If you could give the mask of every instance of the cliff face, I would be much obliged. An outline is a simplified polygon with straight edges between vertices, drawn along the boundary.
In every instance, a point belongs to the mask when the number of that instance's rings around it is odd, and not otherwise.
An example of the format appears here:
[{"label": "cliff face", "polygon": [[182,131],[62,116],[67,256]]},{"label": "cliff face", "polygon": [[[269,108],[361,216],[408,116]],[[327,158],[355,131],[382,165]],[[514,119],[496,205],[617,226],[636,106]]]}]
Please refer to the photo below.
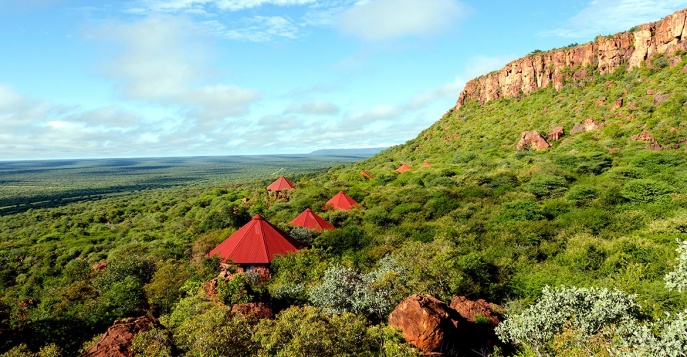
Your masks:
[{"label": "cliff face", "polygon": [[634,31],[621,33],[608,37],[599,36],[593,42],[573,47],[554,50],[527,56],[509,63],[502,69],[469,81],[457,100],[456,109],[460,108],[468,100],[478,100],[483,103],[496,99],[516,97],[522,93],[526,95],[538,89],[551,85],[557,90],[561,89],[565,79],[571,78],[575,80],[586,77],[588,69],[596,69],[602,74],[612,72],[621,66],[636,68],[653,55],[660,54],[670,55],[678,51],[687,49],[687,43],[683,41],[687,35],[685,24],[687,20],[687,8],[673,14],[659,21],[638,26]]}]

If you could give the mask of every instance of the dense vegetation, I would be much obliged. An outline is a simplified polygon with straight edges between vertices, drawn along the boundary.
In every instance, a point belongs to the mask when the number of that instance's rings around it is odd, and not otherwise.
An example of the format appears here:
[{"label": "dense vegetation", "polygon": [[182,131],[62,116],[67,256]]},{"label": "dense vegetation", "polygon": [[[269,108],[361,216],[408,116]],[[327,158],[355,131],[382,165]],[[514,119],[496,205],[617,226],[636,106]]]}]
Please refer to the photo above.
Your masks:
[{"label": "dense vegetation", "polygon": [[[264,192],[269,179],[208,187],[164,189],[0,217],[0,315],[2,350],[23,351],[74,355],[116,319],[148,313],[160,317],[161,325],[136,338],[137,351],[145,356],[304,355],[411,355],[415,354],[384,321],[392,307],[410,293],[428,293],[446,301],[456,294],[503,304],[512,316],[564,296],[587,301],[607,296],[644,323],[687,308],[687,295],[665,286],[664,276],[677,268],[677,240],[687,240],[687,159],[683,139],[687,134],[687,76],[680,72],[687,60],[672,68],[659,56],[640,69],[604,75],[591,73],[588,79],[568,84],[560,91],[548,88],[526,97],[465,106],[449,113],[413,140],[357,164],[336,166],[326,171],[292,176],[297,186],[289,201],[276,201]],[[246,274],[218,284],[216,303],[199,288],[217,274],[217,261],[202,256],[258,212],[311,248],[275,260],[273,279],[263,283]],[[317,211],[340,189],[362,204],[349,212],[327,211],[320,215],[339,229],[320,234],[291,228],[287,223],[308,206]],[[604,125],[601,130],[565,136],[544,152],[514,150],[522,130],[546,132],[560,124],[569,130],[588,117]],[[264,300],[280,311],[274,320],[253,321],[229,312],[232,303]],[[568,345],[546,341],[530,342],[512,337],[523,344],[521,353],[564,354]],[[574,338],[576,324],[554,327],[555,342]],[[665,150],[648,150],[648,142],[631,140],[645,129]],[[414,168],[400,175],[394,170],[403,162]],[[624,106],[612,110],[615,99],[623,97]],[[376,177],[373,181],[359,174],[362,168]],[[91,267],[102,260],[108,263],[102,271]],[[433,166],[420,168],[425,159]]]}]

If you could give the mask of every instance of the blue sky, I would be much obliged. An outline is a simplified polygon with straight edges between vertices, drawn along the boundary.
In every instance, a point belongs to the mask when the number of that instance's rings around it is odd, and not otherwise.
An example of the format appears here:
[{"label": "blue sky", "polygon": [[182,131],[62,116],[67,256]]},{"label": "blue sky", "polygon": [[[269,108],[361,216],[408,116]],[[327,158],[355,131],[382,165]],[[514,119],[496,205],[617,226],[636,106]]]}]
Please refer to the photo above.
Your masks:
[{"label": "blue sky", "polygon": [[687,6],[687,0],[569,0],[547,1],[419,0],[67,0],[0,0],[0,160],[303,153],[318,149],[393,146],[413,138],[453,106],[466,81],[495,69],[536,49],[547,49],[591,41],[595,36],[615,33],[645,22],[654,21]]}]

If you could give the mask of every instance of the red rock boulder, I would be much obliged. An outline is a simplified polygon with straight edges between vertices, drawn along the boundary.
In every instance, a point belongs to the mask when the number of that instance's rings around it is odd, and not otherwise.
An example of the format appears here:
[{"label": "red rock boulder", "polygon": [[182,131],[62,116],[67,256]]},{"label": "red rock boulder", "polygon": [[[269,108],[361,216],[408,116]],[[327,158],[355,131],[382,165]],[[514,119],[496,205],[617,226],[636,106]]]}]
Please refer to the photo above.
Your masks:
[{"label": "red rock boulder", "polygon": [[495,333],[495,328],[503,319],[502,308],[496,304],[490,303],[482,299],[475,300],[471,300],[464,296],[457,296],[452,298],[450,305],[466,321],[459,326],[460,344],[462,348],[469,347],[470,350],[477,351],[479,350],[486,351],[492,350],[494,346],[499,346],[503,350],[507,350],[508,346],[503,345],[498,339]]},{"label": "red rock boulder", "polygon": [[623,107],[624,101],[625,100],[621,97],[616,100],[611,109],[611,110],[615,110],[619,108]]},{"label": "red rock boulder", "polygon": [[647,147],[647,149],[652,150],[659,151],[662,149],[660,145],[651,134],[650,134],[645,130],[644,130],[639,134],[635,134],[637,135],[632,136],[632,140],[635,141],[644,141],[649,143]]},{"label": "red rock boulder", "polygon": [[539,132],[535,131],[524,131],[521,135],[520,141],[516,144],[516,149],[521,150],[532,149],[540,151],[549,148],[550,146]]},{"label": "red rock boulder", "polygon": [[233,313],[238,313],[245,316],[253,318],[262,319],[269,319],[275,316],[274,315],[272,308],[268,305],[262,302],[258,302],[254,303],[248,303],[236,304],[232,306],[231,311]]},{"label": "red rock boulder", "polygon": [[547,138],[551,141],[558,141],[564,134],[564,128],[561,126],[556,126],[552,131],[547,134]]},{"label": "red rock boulder", "polygon": [[402,331],[406,341],[426,353],[453,351],[460,317],[457,313],[443,302],[429,295],[418,295],[414,294],[400,302],[390,315],[388,320],[390,325],[399,327]]},{"label": "red rock boulder", "polygon": [[145,316],[135,318],[130,318],[118,320],[110,327],[99,341],[85,353],[82,357],[127,357],[135,355],[129,349],[136,334],[149,330],[157,323],[155,319]]},{"label": "red rock boulder", "polygon": [[602,128],[602,126],[597,123],[593,118],[588,118],[582,122],[575,125],[571,131],[571,134],[574,134],[598,130]]}]

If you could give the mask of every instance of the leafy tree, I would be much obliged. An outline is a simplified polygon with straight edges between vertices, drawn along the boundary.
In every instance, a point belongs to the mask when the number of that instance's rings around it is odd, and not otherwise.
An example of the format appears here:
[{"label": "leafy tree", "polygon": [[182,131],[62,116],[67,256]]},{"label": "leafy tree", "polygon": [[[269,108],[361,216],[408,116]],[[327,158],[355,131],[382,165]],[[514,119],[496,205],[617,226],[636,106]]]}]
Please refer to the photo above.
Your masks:
[{"label": "leafy tree", "polygon": [[214,357],[225,356],[253,356],[255,346],[251,339],[253,330],[252,325],[242,315],[232,315],[229,306],[212,304],[209,308],[182,323],[173,330],[174,341],[178,347],[185,351],[184,356]]},{"label": "leafy tree", "polygon": [[323,252],[317,249],[306,249],[293,253],[276,257],[271,264],[273,272],[273,276],[269,283],[269,292],[275,298],[288,305],[297,304],[305,304],[308,299],[307,290],[313,285],[322,277],[327,266]]},{"label": "leafy tree", "polygon": [[173,305],[181,298],[182,294],[181,288],[186,280],[189,276],[188,271],[184,269],[184,265],[180,262],[172,260],[158,262],[157,268],[150,282],[144,286],[144,290],[149,301],[152,305],[159,309],[160,313],[166,313],[170,311]]},{"label": "leafy tree", "polygon": [[254,297],[254,293],[250,285],[247,280],[246,275],[241,273],[237,273],[227,280],[219,278],[217,282],[217,297],[226,304],[230,306],[236,304],[246,303],[252,301]]},{"label": "leafy tree", "polygon": [[153,327],[151,330],[137,333],[132,342],[131,351],[135,352],[137,357],[170,357],[174,356],[175,348],[172,334],[168,329],[157,327]]},{"label": "leafy tree", "polygon": [[253,340],[258,346],[257,356],[401,356],[405,357],[419,356],[418,352],[408,345],[402,342],[402,338],[398,331],[393,328],[376,326],[368,327],[368,322],[362,317],[348,312],[334,315],[327,314],[319,309],[307,306],[301,307],[294,306],[287,309],[278,314],[275,320],[261,320],[257,325]]}]

